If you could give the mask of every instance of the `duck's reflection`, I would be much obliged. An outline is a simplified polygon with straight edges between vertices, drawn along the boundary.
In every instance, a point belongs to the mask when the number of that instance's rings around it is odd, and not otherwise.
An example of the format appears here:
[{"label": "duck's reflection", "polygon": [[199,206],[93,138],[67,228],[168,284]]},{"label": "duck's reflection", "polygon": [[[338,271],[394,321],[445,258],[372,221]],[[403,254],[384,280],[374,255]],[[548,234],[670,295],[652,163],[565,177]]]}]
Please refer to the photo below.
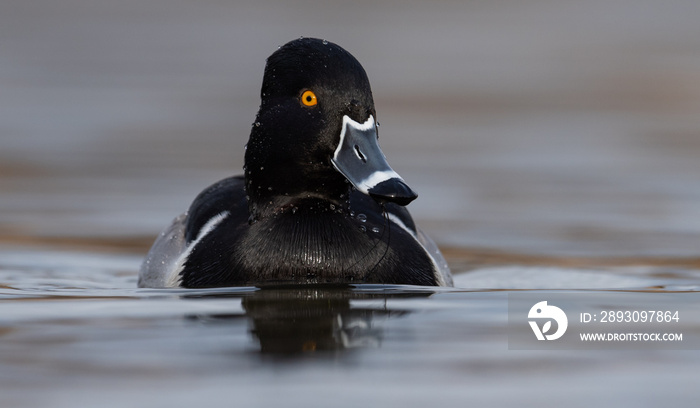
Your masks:
[{"label": "duck's reflection", "polygon": [[[389,294],[385,291],[364,291],[346,287],[316,287],[288,288],[265,288],[242,296],[242,306],[249,321],[249,330],[259,345],[261,353],[290,354],[327,350],[342,350],[363,347],[375,347],[380,345],[382,340],[382,324],[386,319],[406,315],[409,311],[396,309],[392,310],[388,303],[390,299],[410,297],[427,297],[433,293],[425,291],[393,291]],[[239,314],[198,316],[199,321],[218,321],[241,318]]]}]

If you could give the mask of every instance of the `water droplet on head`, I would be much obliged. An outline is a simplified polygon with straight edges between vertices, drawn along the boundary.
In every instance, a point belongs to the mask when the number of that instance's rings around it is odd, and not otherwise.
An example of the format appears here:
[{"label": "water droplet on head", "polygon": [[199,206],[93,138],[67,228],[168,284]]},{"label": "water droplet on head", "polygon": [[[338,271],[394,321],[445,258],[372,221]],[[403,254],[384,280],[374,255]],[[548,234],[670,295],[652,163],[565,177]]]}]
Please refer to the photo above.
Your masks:
[{"label": "water droplet on head", "polygon": [[272,191],[272,187],[268,187],[267,189],[268,191]]},{"label": "water droplet on head", "polygon": [[361,232],[366,232],[367,229],[366,228],[364,225],[360,225],[359,228]]},{"label": "water droplet on head", "polygon": [[254,123],[255,127],[257,127],[261,126],[261,123],[260,122],[256,122]]},{"label": "water droplet on head", "polygon": [[365,214],[361,213],[359,214],[357,214],[357,218],[360,222],[364,222],[363,223],[367,221],[367,218]]},{"label": "water droplet on head", "polygon": [[377,233],[381,232],[379,231],[381,230],[377,227],[373,227],[372,230],[372,232]]},{"label": "water droplet on head", "polygon": [[260,170],[264,170],[264,166],[262,166],[261,165]]},{"label": "water droplet on head", "polygon": [[328,41],[324,39],[323,38],[322,43],[323,45],[327,45],[328,43]]},{"label": "water droplet on head", "polygon": [[330,208],[331,210],[335,210],[336,208],[337,207],[333,204],[330,204]]}]

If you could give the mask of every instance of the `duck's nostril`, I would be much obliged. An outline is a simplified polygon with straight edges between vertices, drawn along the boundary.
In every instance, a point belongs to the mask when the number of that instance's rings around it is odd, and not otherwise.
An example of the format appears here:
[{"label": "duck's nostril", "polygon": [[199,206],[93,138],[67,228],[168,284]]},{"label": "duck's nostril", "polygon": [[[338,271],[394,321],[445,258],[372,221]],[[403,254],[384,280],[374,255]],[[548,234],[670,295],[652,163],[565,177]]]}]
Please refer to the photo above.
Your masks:
[{"label": "duck's nostril", "polygon": [[364,155],[361,151],[358,145],[356,144],[354,147],[355,153],[360,160],[364,163],[368,162],[367,161],[366,157]]}]

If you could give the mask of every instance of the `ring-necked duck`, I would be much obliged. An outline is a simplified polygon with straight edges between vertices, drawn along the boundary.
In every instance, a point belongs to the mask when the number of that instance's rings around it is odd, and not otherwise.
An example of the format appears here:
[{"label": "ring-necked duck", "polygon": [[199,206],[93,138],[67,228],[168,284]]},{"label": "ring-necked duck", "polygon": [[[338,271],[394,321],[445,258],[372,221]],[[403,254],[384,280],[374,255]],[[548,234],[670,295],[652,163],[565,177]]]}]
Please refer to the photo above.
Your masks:
[{"label": "ring-necked duck", "polygon": [[176,218],[155,241],[140,270],[139,287],[205,287],[276,284],[360,283],[403,284],[451,286],[452,280],[447,264],[435,244],[416,227],[405,206],[418,196],[389,165],[378,144],[376,113],[367,75],[358,61],[342,48],[325,40],[302,38],[285,44],[268,58],[261,91],[261,104],[246,148],[244,174],[219,181],[199,194],[187,212]]}]

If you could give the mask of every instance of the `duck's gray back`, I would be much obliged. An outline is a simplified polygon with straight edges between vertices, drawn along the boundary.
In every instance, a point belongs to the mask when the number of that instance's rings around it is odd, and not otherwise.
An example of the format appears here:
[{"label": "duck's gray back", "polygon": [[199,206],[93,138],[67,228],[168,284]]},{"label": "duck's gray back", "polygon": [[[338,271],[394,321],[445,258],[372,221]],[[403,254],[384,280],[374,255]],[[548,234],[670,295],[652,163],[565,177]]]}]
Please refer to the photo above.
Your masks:
[{"label": "duck's gray back", "polygon": [[180,259],[186,248],[185,231],[185,224],[187,213],[184,213],[179,216],[164,230],[161,233],[154,243],[142,264],[140,270],[138,284],[139,287],[157,288],[178,287],[179,283],[178,271],[179,267]]}]

